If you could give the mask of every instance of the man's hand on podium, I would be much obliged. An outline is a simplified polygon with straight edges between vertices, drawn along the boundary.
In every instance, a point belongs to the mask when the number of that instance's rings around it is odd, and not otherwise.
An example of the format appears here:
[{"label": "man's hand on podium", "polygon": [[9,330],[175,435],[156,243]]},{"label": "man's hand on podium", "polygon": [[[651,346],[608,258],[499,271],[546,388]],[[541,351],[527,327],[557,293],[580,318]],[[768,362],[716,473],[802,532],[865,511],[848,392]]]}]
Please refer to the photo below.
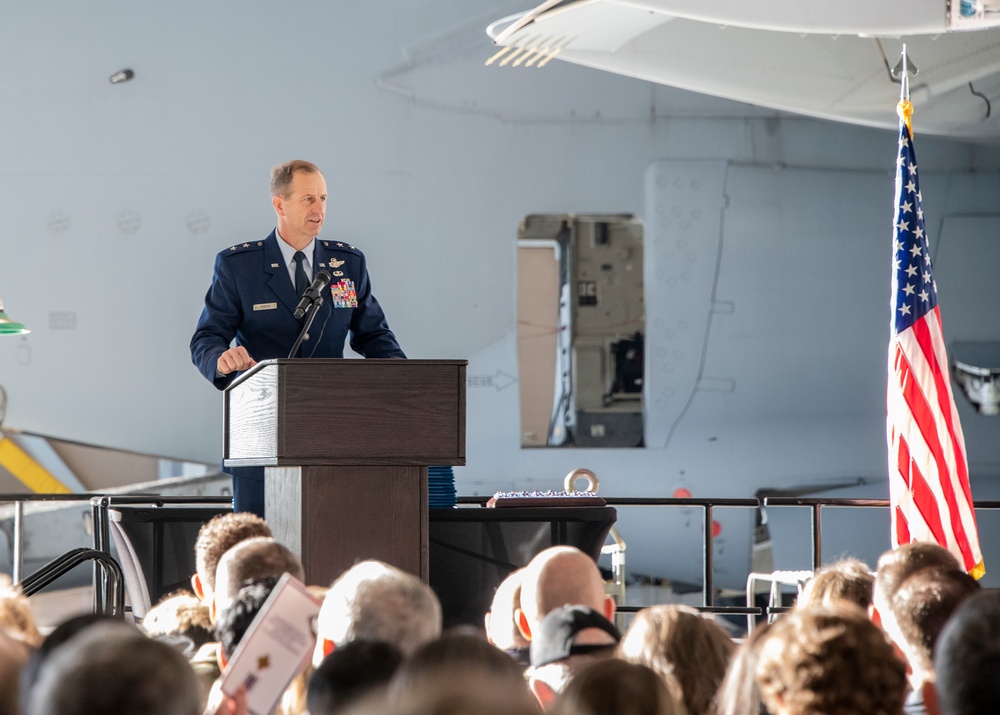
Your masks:
[{"label": "man's hand on podium", "polygon": [[217,362],[217,371],[219,375],[227,375],[235,371],[243,371],[252,367],[258,363],[251,357],[243,346],[236,346],[225,351],[219,358]]}]

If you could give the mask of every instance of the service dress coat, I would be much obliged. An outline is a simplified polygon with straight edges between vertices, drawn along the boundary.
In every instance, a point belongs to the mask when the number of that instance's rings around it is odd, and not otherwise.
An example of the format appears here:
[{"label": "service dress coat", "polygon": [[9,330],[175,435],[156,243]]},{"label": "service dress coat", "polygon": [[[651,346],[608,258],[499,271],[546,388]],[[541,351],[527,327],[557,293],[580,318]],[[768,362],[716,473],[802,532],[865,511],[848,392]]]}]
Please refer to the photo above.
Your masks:
[{"label": "service dress coat", "polygon": [[[301,330],[304,321],[292,317],[300,298],[295,291],[278,245],[276,233],[272,231],[266,239],[231,246],[217,254],[212,282],[205,299],[205,305],[190,344],[192,360],[202,374],[221,391],[236,378],[236,372],[223,376],[216,375],[218,357],[229,348],[234,338],[255,361],[287,357]],[[316,238],[313,263],[314,271],[327,270],[332,276],[331,285],[324,290],[324,301],[299,351],[299,357],[342,358],[346,338],[349,334],[351,348],[360,355],[370,358],[405,358],[378,302],[373,295],[364,255],[357,248],[345,242]]]}]

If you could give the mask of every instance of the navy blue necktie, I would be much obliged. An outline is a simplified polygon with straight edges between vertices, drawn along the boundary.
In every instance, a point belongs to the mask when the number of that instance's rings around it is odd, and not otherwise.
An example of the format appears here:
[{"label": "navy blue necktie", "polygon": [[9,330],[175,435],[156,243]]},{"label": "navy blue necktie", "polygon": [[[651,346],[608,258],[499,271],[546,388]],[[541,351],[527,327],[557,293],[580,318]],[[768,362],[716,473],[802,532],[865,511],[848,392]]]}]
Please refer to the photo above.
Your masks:
[{"label": "navy blue necktie", "polygon": [[309,286],[309,282],[304,268],[305,254],[301,251],[296,251],[293,257],[295,264],[295,289],[297,296],[301,297],[305,292]]}]

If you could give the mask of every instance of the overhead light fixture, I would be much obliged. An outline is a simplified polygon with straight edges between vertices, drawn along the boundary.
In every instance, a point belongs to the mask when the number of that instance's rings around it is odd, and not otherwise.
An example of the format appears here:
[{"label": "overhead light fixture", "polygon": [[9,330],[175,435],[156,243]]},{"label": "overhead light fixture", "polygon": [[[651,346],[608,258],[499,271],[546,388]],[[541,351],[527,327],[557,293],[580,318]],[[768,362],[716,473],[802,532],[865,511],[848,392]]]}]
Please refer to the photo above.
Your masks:
[{"label": "overhead light fixture", "polygon": [[7,315],[4,310],[2,299],[0,299],[0,335],[14,335],[31,333],[30,331],[24,324],[11,320]]},{"label": "overhead light fixture", "polygon": [[113,74],[109,77],[109,81],[113,84],[117,84],[129,81],[134,78],[134,70],[127,68],[125,68]]}]

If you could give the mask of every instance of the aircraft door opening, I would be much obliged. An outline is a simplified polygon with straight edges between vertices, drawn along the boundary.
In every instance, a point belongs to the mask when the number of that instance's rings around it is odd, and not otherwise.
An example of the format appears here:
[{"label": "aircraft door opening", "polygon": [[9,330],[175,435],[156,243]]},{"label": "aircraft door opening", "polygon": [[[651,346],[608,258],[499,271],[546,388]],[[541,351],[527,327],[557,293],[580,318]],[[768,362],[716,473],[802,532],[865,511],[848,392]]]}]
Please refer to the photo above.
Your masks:
[{"label": "aircraft door opening", "polygon": [[631,215],[562,215],[530,215],[522,221],[518,235],[518,351],[522,447],[643,447],[643,395],[645,356],[642,223]]}]

